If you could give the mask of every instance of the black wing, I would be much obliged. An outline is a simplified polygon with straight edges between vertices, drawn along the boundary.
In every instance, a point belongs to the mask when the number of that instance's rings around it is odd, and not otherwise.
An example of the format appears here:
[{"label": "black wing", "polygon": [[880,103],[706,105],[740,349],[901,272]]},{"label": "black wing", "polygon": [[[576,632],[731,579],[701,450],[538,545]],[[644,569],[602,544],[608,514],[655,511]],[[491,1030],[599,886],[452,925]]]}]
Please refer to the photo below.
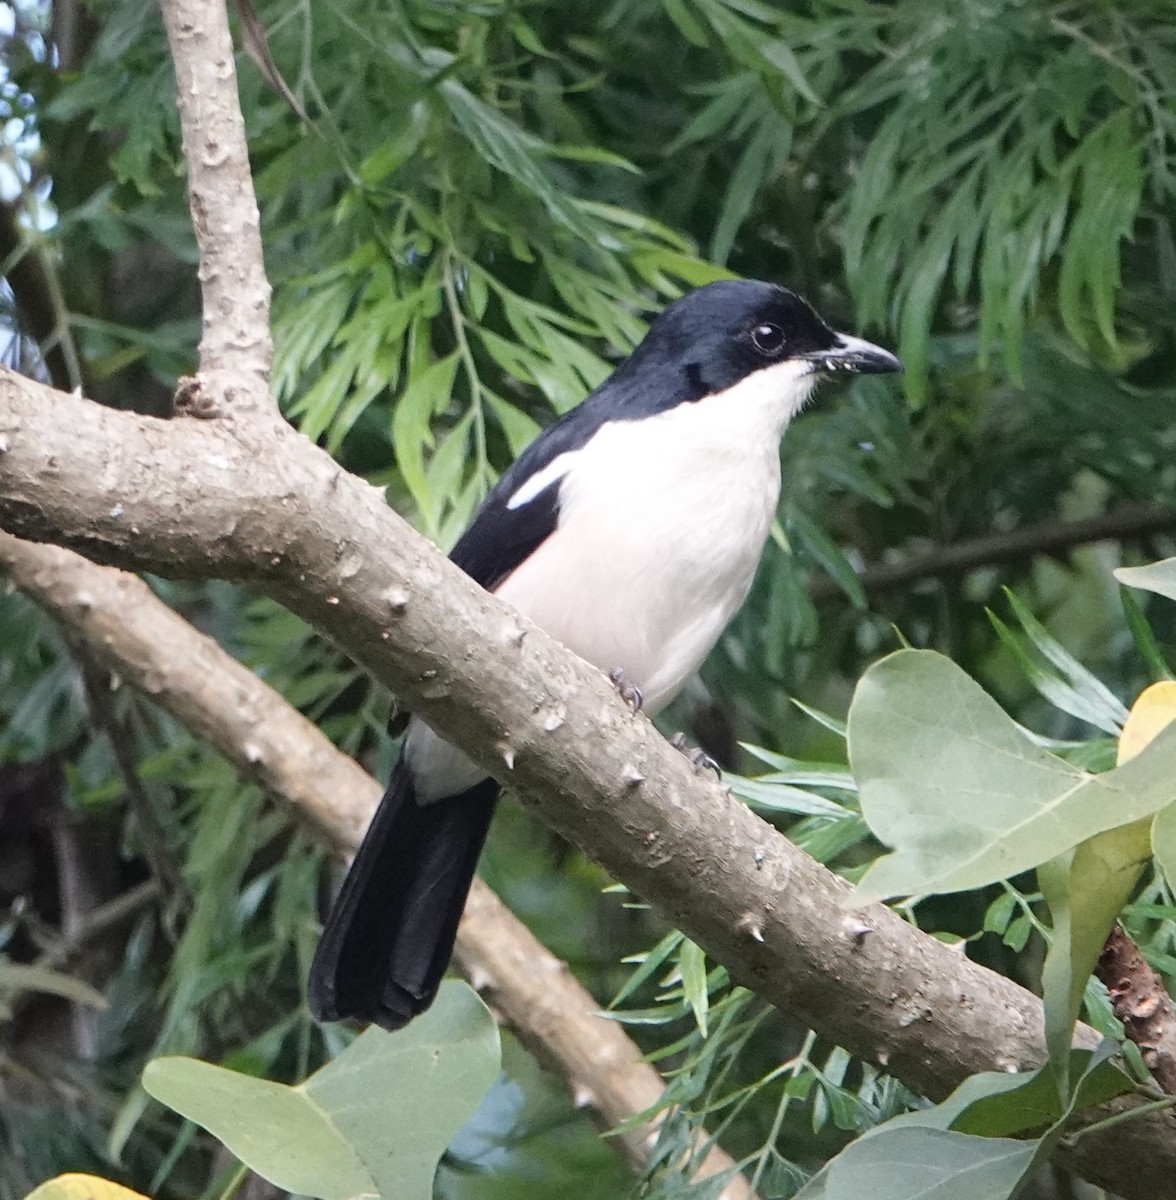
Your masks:
[{"label": "black wing", "polygon": [[599,400],[606,384],[576,408],[565,414],[537,437],[494,486],[449,556],[453,562],[488,591],[493,591],[552,534],[558,524],[561,480],[557,479],[525,503],[515,508],[506,507],[510,499],[527,481],[562,454],[581,449],[606,422],[607,405]]}]

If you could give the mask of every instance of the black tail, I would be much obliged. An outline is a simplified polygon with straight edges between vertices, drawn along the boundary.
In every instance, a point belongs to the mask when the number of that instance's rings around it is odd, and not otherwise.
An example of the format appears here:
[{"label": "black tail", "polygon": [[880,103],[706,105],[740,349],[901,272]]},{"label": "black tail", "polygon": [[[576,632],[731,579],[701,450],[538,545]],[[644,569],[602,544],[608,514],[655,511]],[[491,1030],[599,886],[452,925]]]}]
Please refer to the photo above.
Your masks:
[{"label": "black tail", "polygon": [[450,960],[457,928],[495,805],[499,787],[491,778],[456,796],[426,804],[416,802],[407,768],[400,762],[396,768],[328,918],[309,974],[308,999],[313,1014],[324,1021],[353,1017],[392,1029],[399,1028],[430,1006]]}]

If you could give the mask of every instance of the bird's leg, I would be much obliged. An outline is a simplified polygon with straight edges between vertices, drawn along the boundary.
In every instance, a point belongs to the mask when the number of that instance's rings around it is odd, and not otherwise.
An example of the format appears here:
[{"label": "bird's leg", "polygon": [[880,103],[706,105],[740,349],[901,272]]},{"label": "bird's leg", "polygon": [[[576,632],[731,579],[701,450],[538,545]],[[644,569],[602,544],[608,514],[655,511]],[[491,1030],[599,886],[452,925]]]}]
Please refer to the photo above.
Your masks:
[{"label": "bird's leg", "polygon": [[622,699],[630,708],[635,715],[641,710],[643,702],[643,695],[639,687],[629,681],[623,668],[617,667],[609,671],[607,677]]},{"label": "bird's leg", "polygon": [[708,770],[712,771],[720,782],[722,778],[718,763],[701,749],[697,747],[689,747],[684,732],[678,732],[669,739],[671,745],[682,753],[690,762],[696,774],[700,774]]}]

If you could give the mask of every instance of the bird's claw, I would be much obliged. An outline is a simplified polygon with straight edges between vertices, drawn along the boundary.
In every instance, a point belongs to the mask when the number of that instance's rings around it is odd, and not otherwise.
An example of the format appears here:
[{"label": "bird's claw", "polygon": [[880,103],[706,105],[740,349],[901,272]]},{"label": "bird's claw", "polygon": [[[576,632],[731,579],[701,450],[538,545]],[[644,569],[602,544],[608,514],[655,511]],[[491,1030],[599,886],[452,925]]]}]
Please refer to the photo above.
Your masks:
[{"label": "bird's claw", "polygon": [[717,780],[721,781],[721,771],[717,762],[700,748],[688,746],[684,732],[678,732],[669,739],[672,746],[679,751],[688,759],[696,775],[709,770],[713,772]]},{"label": "bird's claw", "polygon": [[608,672],[609,681],[617,691],[621,698],[634,714],[640,712],[643,704],[643,695],[640,689],[629,681],[623,668],[617,667]]}]

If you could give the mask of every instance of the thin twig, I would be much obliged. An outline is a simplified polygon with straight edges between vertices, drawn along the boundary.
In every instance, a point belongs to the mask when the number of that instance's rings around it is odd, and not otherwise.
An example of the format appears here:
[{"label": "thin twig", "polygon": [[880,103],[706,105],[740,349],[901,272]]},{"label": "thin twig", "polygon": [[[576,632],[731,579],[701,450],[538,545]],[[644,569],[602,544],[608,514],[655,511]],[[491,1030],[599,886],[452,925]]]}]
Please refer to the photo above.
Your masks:
[{"label": "thin twig", "polygon": [[[156,901],[160,894],[158,882],[152,879],[140,884],[81,915],[70,930],[63,930],[50,939],[42,929],[35,932],[35,941],[45,947],[33,962],[36,967],[48,970],[63,971],[92,948],[101,937],[129,920]],[[17,1020],[28,1006],[36,1002],[38,994],[31,991],[21,991],[10,1000],[5,1020],[9,1025]]]},{"label": "thin twig", "polygon": [[42,952],[36,960],[36,966],[57,970],[62,970],[87,949],[94,939],[124,923],[155,902],[162,894],[158,881],[150,878],[86,913],[71,932],[63,934]]},{"label": "thin twig", "polygon": [[[122,778],[144,857],[160,886],[168,896],[190,899],[190,894],[177,860],[170,846],[152,800],[139,774],[134,736],[113,709],[113,691],[110,672],[96,666],[87,648],[82,647],[83,677],[93,724],[105,734]],[[168,930],[175,941],[174,931]]]},{"label": "thin twig", "polygon": [[[1072,522],[1052,521],[1039,523],[1004,533],[988,535],[948,545],[926,554],[904,560],[866,566],[857,575],[866,593],[877,593],[900,588],[927,579],[943,578],[1043,554],[1056,555],[1079,546],[1100,541],[1136,538],[1176,530],[1176,511],[1160,505],[1141,503],[1121,507],[1093,518]],[[810,597],[818,603],[845,594],[829,576],[814,577],[809,586]]]}]

